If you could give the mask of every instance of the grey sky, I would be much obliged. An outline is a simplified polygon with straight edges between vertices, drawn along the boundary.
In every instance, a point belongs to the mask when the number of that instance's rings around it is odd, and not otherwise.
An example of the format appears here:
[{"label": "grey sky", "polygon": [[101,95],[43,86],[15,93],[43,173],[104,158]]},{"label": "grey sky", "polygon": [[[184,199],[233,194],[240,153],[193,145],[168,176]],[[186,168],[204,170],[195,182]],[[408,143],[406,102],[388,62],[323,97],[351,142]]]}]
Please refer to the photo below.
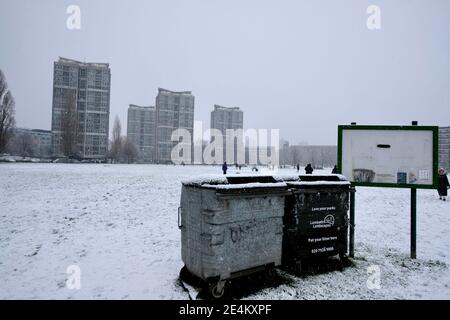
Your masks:
[{"label": "grey sky", "polygon": [[[420,124],[450,125],[450,1],[379,0],[303,1],[186,0],[181,1],[41,0],[0,0],[0,67],[4,72],[15,97],[18,126],[49,129],[51,124],[53,62],[60,56],[91,62],[109,62],[112,70],[111,123],[117,113],[126,129],[126,112],[129,104],[154,105],[158,87],[176,90],[191,90],[196,97],[195,118],[208,126],[212,105],[239,106],[244,110],[244,126],[255,128],[279,128],[282,136],[294,143],[305,140],[312,144],[336,144],[338,125],[356,121],[362,124],[409,124],[411,120],[418,120]],[[79,4],[82,15],[80,32],[66,29],[66,7],[71,4]],[[382,29],[370,32],[366,26],[366,9],[371,3],[381,7]]]}]

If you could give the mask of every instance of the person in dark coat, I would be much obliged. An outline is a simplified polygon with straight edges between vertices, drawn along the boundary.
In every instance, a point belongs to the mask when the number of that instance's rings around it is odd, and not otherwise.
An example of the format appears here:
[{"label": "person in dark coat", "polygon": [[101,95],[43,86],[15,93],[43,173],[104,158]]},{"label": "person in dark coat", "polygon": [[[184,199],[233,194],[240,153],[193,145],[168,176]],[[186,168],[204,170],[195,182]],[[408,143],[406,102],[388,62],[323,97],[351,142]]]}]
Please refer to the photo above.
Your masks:
[{"label": "person in dark coat", "polygon": [[440,198],[440,200],[446,201],[446,197],[448,194],[447,190],[449,187],[450,186],[448,178],[444,169],[442,168],[440,168],[438,174],[439,172],[438,179],[438,191]]},{"label": "person in dark coat", "polygon": [[223,173],[225,176],[227,173],[227,171],[228,167],[226,162],[225,161],[222,167]]},{"label": "person in dark coat", "polygon": [[297,169],[297,171],[298,173],[300,169],[300,165],[298,164],[296,165]]},{"label": "person in dark coat", "polygon": [[305,168],[305,169],[306,174],[312,174],[314,170],[313,169],[311,165],[312,164],[308,164]]},{"label": "person in dark coat", "polygon": [[335,165],[332,171],[332,174],[337,174],[337,166]]}]

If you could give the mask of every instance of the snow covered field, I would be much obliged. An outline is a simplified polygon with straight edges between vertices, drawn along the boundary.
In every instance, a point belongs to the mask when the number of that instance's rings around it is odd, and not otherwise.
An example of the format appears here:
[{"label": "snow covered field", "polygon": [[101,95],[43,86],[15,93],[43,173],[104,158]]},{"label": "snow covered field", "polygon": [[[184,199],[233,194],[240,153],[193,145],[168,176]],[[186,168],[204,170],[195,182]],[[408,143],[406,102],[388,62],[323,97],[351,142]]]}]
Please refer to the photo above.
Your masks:
[{"label": "snow covered field", "polygon": [[[188,295],[179,285],[177,280],[182,264],[180,254],[180,233],[177,226],[177,216],[182,180],[199,174],[220,173],[220,167],[185,167],[144,165],[0,164],[0,298],[63,299],[187,299]],[[418,260],[409,260],[409,222],[410,190],[358,187],[356,197],[356,265],[341,272],[337,271],[301,278],[290,276],[291,282],[275,288],[265,289],[245,298],[250,299],[355,299],[450,298],[450,201],[444,202],[438,200],[437,192],[432,190],[418,190]],[[71,264],[81,267],[81,290],[70,290],[66,287],[67,269]],[[379,266],[381,273],[381,289],[367,289],[367,268],[372,265]],[[295,173],[286,168],[280,173]]]}]

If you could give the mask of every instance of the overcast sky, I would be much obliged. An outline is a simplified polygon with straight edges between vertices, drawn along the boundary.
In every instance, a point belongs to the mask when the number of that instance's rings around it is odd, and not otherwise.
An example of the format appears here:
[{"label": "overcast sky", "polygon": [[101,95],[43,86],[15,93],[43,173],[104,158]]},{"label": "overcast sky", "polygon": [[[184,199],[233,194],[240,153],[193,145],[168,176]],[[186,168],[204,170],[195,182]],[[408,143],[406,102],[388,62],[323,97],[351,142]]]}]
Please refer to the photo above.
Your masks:
[{"label": "overcast sky", "polygon": [[[122,1],[100,0],[0,0],[0,67],[4,72],[16,101],[16,118],[19,127],[51,129],[51,117],[53,63],[59,56],[91,62],[109,62],[112,73],[110,124],[118,114],[125,130],[128,104],[154,105],[158,87],[176,90],[191,90],[196,97],[195,118],[209,127],[210,112],[215,104],[240,107],[244,112],[244,127],[249,128],[280,128],[281,136],[293,143],[307,141],[311,144],[336,144],[338,124],[347,124],[353,121],[363,124],[407,124],[416,119],[420,124],[450,125],[450,0],[424,0],[367,1],[363,0],[300,1],[192,0],[132,0]],[[72,3],[81,7],[81,30],[68,30],[66,9]],[[381,30],[368,30],[366,8],[373,3],[381,8]]]}]

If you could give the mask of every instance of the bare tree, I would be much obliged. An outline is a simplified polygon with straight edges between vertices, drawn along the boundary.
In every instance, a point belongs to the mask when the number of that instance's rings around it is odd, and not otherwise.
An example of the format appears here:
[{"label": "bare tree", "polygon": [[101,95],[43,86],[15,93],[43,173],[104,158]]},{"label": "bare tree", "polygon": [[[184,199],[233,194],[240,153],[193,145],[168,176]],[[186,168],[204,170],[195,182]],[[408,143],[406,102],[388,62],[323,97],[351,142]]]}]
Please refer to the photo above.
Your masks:
[{"label": "bare tree", "polygon": [[122,154],[122,143],[121,130],[121,126],[120,119],[116,115],[114,122],[112,134],[112,139],[111,144],[110,155],[112,159],[116,162],[119,161]]},{"label": "bare tree", "polygon": [[324,150],[324,166],[331,167],[332,167],[337,164],[337,149],[336,147],[332,148],[332,147]]},{"label": "bare tree", "polygon": [[291,152],[292,158],[292,162],[295,167],[299,162],[297,161],[299,160],[298,157],[298,148],[297,150],[296,146],[291,146],[292,154]]},{"label": "bare tree", "polygon": [[138,151],[136,147],[132,141],[126,138],[123,138],[122,155],[126,162],[129,163],[135,162],[138,156]]},{"label": "bare tree", "polygon": [[66,108],[62,117],[62,150],[64,155],[68,157],[77,156],[77,147],[79,136],[79,127],[78,114],[76,104],[76,97],[75,93],[71,93],[67,100],[68,102]]},{"label": "bare tree", "polygon": [[14,133],[15,125],[15,109],[14,111],[15,103],[14,98],[9,90],[7,85],[6,78],[0,69],[0,153],[5,151],[9,141],[13,137]]}]

